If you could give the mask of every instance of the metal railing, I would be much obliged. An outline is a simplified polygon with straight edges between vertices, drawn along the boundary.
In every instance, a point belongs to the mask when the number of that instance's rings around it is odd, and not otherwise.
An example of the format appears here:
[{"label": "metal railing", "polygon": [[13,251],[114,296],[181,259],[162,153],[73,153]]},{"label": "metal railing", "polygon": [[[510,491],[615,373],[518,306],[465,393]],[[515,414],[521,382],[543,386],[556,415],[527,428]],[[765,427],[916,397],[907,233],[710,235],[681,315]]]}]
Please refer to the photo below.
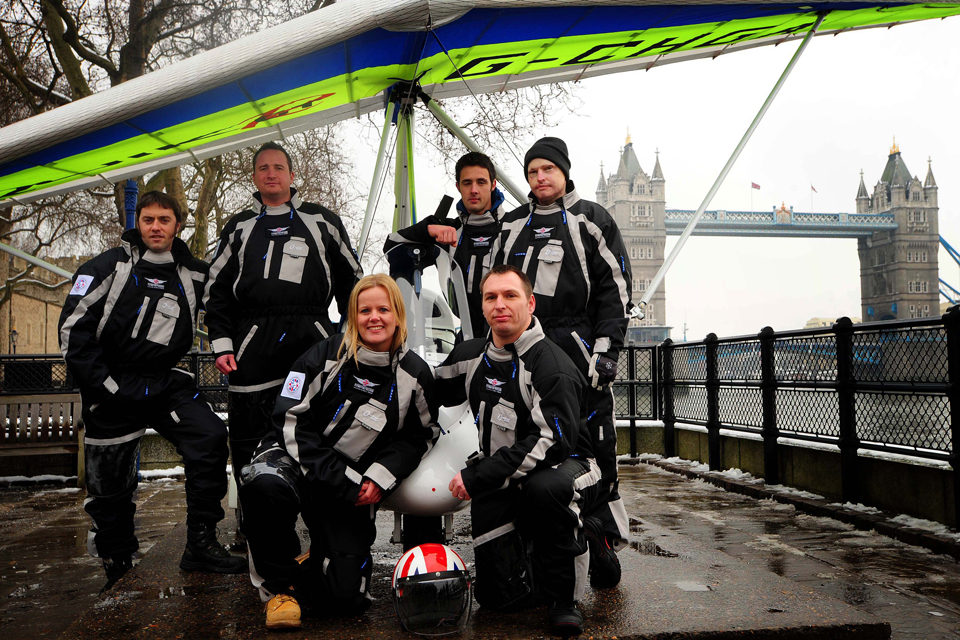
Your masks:
[{"label": "metal railing", "polygon": [[[767,327],[757,335],[721,339],[710,333],[704,341],[678,344],[668,340],[660,348],[661,369],[660,376],[665,455],[674,456],[676,422],[701,425],[707,429],[708,461],[711,470],[720,470],[720,429],[758,435],[764,443],[764,478],[768,484],[779,484],[777,444],[780,438],[833,444],[840,450],[842,495],[845,501],[860,502],[858,449],[880,451],[949,462],[956,469],[960,422],[950,409],[960,397],[960,308],[954,307],[944,317],[853,325],[847,317],[826,329],[776,332]],[[955,495],[960,508],[960,473],[954,473]]]},{"label": "metal railing", "polygon": [[[61,356],[54,354],[41,354],[39,355],[0,355],[0,396],[39,395],[74,393],[79,391],[72,375]],[[227,378],[215,368],[215,358],[211,352],[192,352],[184,356],[176,366],[193,374],[199,388],[217,412],[225,414],[227,410]]]},{"label": "metal railing", "polygon": [[[765,482],[779,483],[777,440],[786,439],[833,444],[840,450],[842,494],[846,501],[860,502],[858,450],[882,451],[947,462],[956,470],[960,430],[960,419],[951,408],[960,404],[960,307],[953,307],[941,318],[856,324],[844,317],[830,328],[777,332],[767,327],[755,336],[720,338],[711,333],[704,341],[655,345],[629,345],[622,350],[613,390],[617,419],[630,422],[630,454],[637,455],[637,420],[664,420],[664,454],[674,456],[676,422],[702,425],[707,431],[709,467],[720,470],[720,430],[748,434],[763,440]],[[76,390],[72,376],[59,355],[0,355],[0,396],[58,394]],[[212,353],[200,352],[186,355],[178,366],[192,373],[215,410],[225,416],[228,399],[226,378],[216,370]],[[954,493],[960,513],[960,473],[954,473]]]},{"label": "metal railing", "polygon": [[635,345],[631,344],[622,351],[619,359],[617,380],[613,383],[614,409],[617,420],[629,420],[630,452],[632,456],[637,456],[636,421],[641,420],[654,420],[658,418],[660,409],[659,354],[659,347],[655,345]]}]

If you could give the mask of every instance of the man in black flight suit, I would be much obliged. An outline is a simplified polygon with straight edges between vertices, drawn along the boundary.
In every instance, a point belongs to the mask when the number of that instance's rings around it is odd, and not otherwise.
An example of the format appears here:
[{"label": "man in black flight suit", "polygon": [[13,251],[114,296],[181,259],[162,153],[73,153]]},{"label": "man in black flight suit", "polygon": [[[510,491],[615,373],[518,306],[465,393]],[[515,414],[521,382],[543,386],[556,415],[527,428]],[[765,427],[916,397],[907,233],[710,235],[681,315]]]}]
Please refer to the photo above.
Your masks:
[{"label": "man in black flight suit", "polygon": [[499,221],[503,214],[504,195],[497,187],[497,178],[495,166],[489,157],[479,152],[469,152],[458,160],[455,167],[457,188],[461,195],[461,199],[456,206],[458,217],[448,223],[431,215],[416,224],[391,234],[385,242],[384,251],[389,251],[398,244],[409,243],[425,244],[434,242],[447,246],[452,259],[461,271],[466,288],[473,338],[486,335],[487,326],[483,313],[480,289],[480,281],[489,265],[488,256],[500,228]]},{"label": "man in black flight suit", "polygon": [[270,429],[273,407],[290,367],[309,347],[337,332],[327,314],[333,298],[344,315],[351,290],[363,272],[339,216],[320,205],[303,202],[291,186],[294,176],[289,155],[280,145],[267,142],[254,155],[253,180],[257,190],[250,208],[232,217],[223,228],[204,295],[207,324],[218,370],[229,375],[229,432],[233,473],[238,482],[241,469],[249,463],[254,449]]},{"label": "man in black flight suit", "polygon": [[581,199],[569,177],[570,161],[564,141],[548,136],[537,141],[525,155],[525,167],[531,191],[530,202],[506,214],[501,221],[501,233],[492,252],[492,264],[515,265],[530,277],[537,300],[536,317],[542,322],[544,333],[569,355],[590,384],[586,392],[587,424],[603,480],[595,509],[584,519],[591,551],[591,585],[601,588],[615,586],[620,580],[620,564],[615,552],[626,545],[629,533],[626,513],[618,491],[616,434],[613,396],[610,384],[616,377],[618,356],[628,324],[627,311],[630,301],[631,267],[621,235],[613,217],[599,204]]},{"label": "man in black flight suit", "polygon": [[477,420],[480,450],[452,480],[448,488],[457,499],[472,500],[471,514],[477,583],[476,597],[481,606],[496,610],[533,606],[539,600],[549,604],[550,632],[564,637],[583,633],[583,617],[576,605],[584,593],[590,556],[580,514],[592,504],[599,491],[600,472],[592,453],[581,402],[586,381],[565,353],[544,335],[540,322],[532,316],[536,304],[529,279],[515,267],[499,264],[482,279],[483,309],[491,330],[489,338],[469,340],[458,345],[436,371],[437,394],[446,406],[456,406],[467,400]]},{"label": "man in black flight suit", "polygon": [[137,228],[124,232],[121,247],[109,250],[79,267],[63,308],[59,323],[61,351],[80,388],[86,432],[84,445],[87,497],[85,508],[95,523],[87,539],[91,555],[102,558],[110,587],[130,568],[139,544],[134,532],[134,493],[137,487],[137,462],[140,440],[148,426],[173,443],[185,460],[188,540],[180,565],[181,569],[238,574],[246,571],[246,559],[230,555],[218,541],[216,524],[225,517],[221,502],[227,490],[227,432],[197,389],[192,374],[176,367],[193,344],[201,295],[207,273],[207,264],[193,257],[185,243],[176,237],[182,219],[178,201],[155,190],[141,196],[136,208]]}]

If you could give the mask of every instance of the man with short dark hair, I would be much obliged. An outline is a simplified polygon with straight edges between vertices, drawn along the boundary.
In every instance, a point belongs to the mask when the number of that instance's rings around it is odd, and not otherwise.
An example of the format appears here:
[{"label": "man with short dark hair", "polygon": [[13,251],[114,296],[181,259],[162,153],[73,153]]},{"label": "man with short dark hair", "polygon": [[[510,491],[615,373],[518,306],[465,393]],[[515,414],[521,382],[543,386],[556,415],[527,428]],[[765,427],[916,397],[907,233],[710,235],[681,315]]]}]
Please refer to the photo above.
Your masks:
[{"label": "man with short dark hair", "polygon": [[124,232],[121,247],[109,250],[79,267],[60,317],[60,346],[67,364],[79,386],[83,402],[85,474],[88,497],[84,507],[95,522],[87,541],[91,554],[103,559],[110,586],[132,566],[132,557],[139,547],[134,531],[135,492],[140,439],[148,426],[173,443],[185,461],[187,511],[187,545],[180,563],[181,569],[240,574],[246,569],[245,559],[229,555],[217,539],[216,524],[225,517],[221,502],[226,493],[227,432],[198,390],[192,375],[176,366],[193,344],[207,264],[193,257],[185,243],[176,237],[182,223],[179,202],[164,193],[153,191],[143,194],[136,207],[137,228]]},{"label": "man with short dark hair", "polygon": [[625,546],[630,531],[625,510],[618,492],[616,435],[613,396],[610,386],[617,374],[617,361],[628,323],[627,310],[630,303],[630,263],[618,226],[601,205],[581,199],[569,177],[571,164],[565,143],[560,138],[546,137],[537,141],[525,155],[525,169],[531,190],[530,202],[506,214],[501,221],[501,232],[492,251],[492,264],[516,265],[530,277],[537,300],[537,315],[547,336],[563,349],[590,383],[586,393],[587,425],[603,477],[602,493],[595,509],[584,518],[591,550],[591,583],[596,587],[613,587],[620,581],[620,567],[615,551]]},{"label": "man with short dark hair", "polygon": [[600,471],[593,457],[580,399],[587,382],[563,351],[545,336],[540,323],[533,315],[536,304],[529,279],[516,267],[498,264],[482,280],[483,309],[490,328],[490,337],[461,342],[436,370],[437,395],[447,407],[468,401],[479,431],[479,451],[451,481],[448,488],[460,500],[472,500],[471,515],[477,580],[476,597],[481,606],[495,610],[524,608],[543,602],[549,604],[550,632],[564,637],[583,632],[583,617],[576,605],[585,591],[589,553],[580,515],[592,502],[599,491]]},{"label": "man with short dark hair", "polygon": [[345,313],[349,296],[362,271],[340,217],[322,206],[302,201],[292,185],[295,176],[286,150],[272,142],[264,144],[254,155],[253,180],[256,188],[250,208],[232,217],[224,227],[210,269],[210,276],[204,295],[205,317],[218,370],[229,375],[229,432],[234,478],[238,478],[260,440],[268,432],[274,403],[293,362],[318,341],[336,333],[327,311],[335,298],[341,314]]},{"label": "man with short dark hair", "polygon": [[456,185],[462,199],[456,205],[458,217],[448,223],[432,215],[411,226],[389,235],[384,247],[385,253],[399,244],[408,243],[446,245],[451,258],[461,271],[466,287],[473,338],[484,335],[487,327],[483,314],[480,290],[480,281],[483,276],[492,244],[499,231],[499,220],[503,213],[504,196],[497,186],[497,178],[495,166],[489,157],[479,152],[469,152],[458,160],[455,167]]}]

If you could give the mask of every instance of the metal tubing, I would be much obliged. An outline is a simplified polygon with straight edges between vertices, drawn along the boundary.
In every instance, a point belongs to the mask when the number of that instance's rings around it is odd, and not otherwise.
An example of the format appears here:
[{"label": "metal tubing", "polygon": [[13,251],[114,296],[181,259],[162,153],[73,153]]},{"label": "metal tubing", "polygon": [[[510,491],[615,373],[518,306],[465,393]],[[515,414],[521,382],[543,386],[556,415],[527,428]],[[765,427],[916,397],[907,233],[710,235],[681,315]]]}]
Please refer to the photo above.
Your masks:
[{"label": "metal tubing", "polygon": [[394,161],[394,186],[395,206],[391,231],[395,232],[410,225],[409,173],[408,168],[408,140],[409,123],[407,117],[408,111],[402,107],[397,119],[397,128]]},{"label": "metal tubing", "polygon": [[408,213],[409,218],[405,227],[414,224],[418,221],[416,198],[415,167],[415,149],[414,145],[415,121],[416,111],[411,107],[404,112],[406,123],[407,179],[408,196],[407,199],[409,208]]},{"label": "metal tubing", "polygon": [[819,15],[814,25],[806,35],[785,69],[737,146],[693,217],[682,233],[677,243],[647,288],[638,305],[641,312],[647,305],[662,282],[667,272],[670,268],[714,197],[734,164],[802,54],[810,40],[815,34],[825,17],[825,13]]},{"label": "metal tubing", "polygon": [[373,177],[368,197],[368,201],[358,245],[358,256],[362,259],[375,213],[378,195],[380,190],[386,163],[387,152],[393,117],[397,107],[396,103],[391,101],[387,106],[383,128]]},{"label": "metal tubing", "polygon": [[412,108],[403,107],[399,115],[395,161],[395,192],[396,206],[394,214],[392,231],[396,232],[417,222],[414,171],[414,112]]},{"label": "metal tubing", "polygon": [[73,273],[67,271],[43,260],[8,245],[4,243],[0,243],[0,250],[4,251],[20,258],[30,263],[45,269],[69,280],[73,278]]},{"label": "metal tubing", "polygon": [[136,227],[136,207],[138,199],[138,184],[136,179],[128,179],[124,187],[125,203],[125,213],[126,211],[125,226],[126,229],[131,229]]},{"label": "metal tubing", "polygon": [[[431,99],[425,101],[427,107],[443,125],[461,141],[466,146],[472,151],[478,152],[482,151],[479,145],[449,117],[435,101]],[[519,187],[507,177],[501,168],[494,163],[494,166],[497,172],[497,182],[502,185],[508,190],[518,203],[522,204],[528,201],[527,190]]]}]

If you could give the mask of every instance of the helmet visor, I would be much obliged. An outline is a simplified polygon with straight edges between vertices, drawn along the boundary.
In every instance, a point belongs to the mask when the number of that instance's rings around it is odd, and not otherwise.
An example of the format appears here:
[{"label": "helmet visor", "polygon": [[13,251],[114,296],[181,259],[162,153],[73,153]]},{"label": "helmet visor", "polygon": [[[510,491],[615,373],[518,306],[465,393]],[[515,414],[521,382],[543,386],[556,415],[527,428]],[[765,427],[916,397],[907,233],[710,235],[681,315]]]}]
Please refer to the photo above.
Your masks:
[{"label": "helmet visor", "polygon": [[459,572],[445,572],[439,577],[435,574],[420,575],[398,580],[394,595],[395,609],[402,625],[407,631],[426,636],[440,636],[458,633],[464,629],[470,617],[472,599],[471,584],[466,574]]}]

